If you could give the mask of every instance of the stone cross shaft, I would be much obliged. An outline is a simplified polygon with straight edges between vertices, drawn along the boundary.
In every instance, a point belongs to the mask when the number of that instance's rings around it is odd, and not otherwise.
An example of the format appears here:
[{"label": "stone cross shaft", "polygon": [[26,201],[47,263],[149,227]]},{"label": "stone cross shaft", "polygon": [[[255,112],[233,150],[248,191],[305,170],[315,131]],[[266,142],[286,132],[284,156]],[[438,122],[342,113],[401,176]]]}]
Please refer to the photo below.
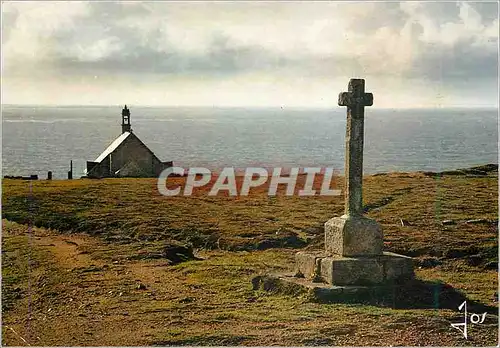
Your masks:
[{"label": "stone cross shaft", "polygon": [[[306,284],[308,289],[322,289],[318,293],[344,297],[351,290],[359,297],[361,289],[367,289],[372,285],[381,285],[384,292],[393,290],[387,286],[402,284],[414,276],[411,258],[383,251],[383,230],[381,225],[374,220],[363,215],[362,204],[362,180],[364,121],[364,107],[373,105],[373,95],[365,92],[365,81],[361,79],[350,79],[348,91],[339,95],[339,106],[347,106],[346,155],[346,185],[345,192],[346,202],[344,215],[331,218],[324,224],[325,236],[325,250],[314,252],[300,252],[296,254],[296,277],[304,277],[313,284],[304,283],[302,279],[295,283]],[[315,287],[314,283],[327,283],[319,286]],[[369,290],[366,294],[373,296],[373,291]]]},{"label": "stone cross shaft", "polygon": [[364,128],[364,107],[373,105],[373,97],[372,93],[365,93],[365,79],[350,79],[348,86],[348,92],[341,92],[339,95],[338,106],[347,106],[346,145],[345,170],[345,215],[350,216],[359,216],[363,215],[362,190],[363,162]]}]

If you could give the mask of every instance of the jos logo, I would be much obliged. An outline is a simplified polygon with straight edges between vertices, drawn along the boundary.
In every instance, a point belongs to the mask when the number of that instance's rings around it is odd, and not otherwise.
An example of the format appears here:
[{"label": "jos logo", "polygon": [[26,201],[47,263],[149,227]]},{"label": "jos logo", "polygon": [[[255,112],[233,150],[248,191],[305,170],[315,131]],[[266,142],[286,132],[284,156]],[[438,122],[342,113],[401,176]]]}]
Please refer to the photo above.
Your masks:
[{"label": "jos logo", "polygon": [[[467,304],[465,300],[458,308],[461,312],[463,308],[464,310],[464,321],[463,323],[451,324],[451,326],[459,330],[464,336],[466,340],[468,338],[467,331],[467,320],[468,322]],[[486,312],[481,315],[472,313],[471,315],[470,313],[470,322],[473,324],[479,324],[484,322],[487,313]]]}]

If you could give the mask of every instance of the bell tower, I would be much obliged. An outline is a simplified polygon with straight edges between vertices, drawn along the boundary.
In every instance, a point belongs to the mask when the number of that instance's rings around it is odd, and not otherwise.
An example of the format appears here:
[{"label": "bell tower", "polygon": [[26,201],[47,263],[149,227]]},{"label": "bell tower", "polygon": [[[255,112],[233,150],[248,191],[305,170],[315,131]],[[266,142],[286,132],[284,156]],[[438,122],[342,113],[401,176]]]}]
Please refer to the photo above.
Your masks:
[{"label": "bell tower", "polygon": [[130,111],[127,107],[127,105],[126,104],[122,110],[122,125],[121,123],[122,129],[122,134],[126,132],[131,132],[130,115]]}]

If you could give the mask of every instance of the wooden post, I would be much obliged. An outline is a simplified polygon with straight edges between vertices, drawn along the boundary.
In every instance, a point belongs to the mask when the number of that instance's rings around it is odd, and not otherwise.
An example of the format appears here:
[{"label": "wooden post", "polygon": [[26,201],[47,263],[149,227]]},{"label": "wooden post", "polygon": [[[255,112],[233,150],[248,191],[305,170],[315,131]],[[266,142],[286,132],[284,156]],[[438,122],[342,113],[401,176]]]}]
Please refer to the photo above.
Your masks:
[{"label": "wooden post", "polygon": [[48,171],[47,178],[47,180],[52,180],[52,171]]}]

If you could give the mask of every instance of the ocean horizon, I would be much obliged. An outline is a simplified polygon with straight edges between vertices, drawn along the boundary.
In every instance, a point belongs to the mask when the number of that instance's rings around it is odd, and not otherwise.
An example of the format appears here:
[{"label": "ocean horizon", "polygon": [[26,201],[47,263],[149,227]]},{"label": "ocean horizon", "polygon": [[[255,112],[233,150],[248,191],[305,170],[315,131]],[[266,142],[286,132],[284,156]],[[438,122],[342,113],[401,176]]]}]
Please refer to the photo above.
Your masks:
[{"label": "ocean horizon", "polygon": [[[247,167],[332,167],[342,173],[344,166],[344,149],[346,114],[345,108],[266,107],[140,106],[128,105],[131,110],[131,122],[134,133],[163,161],[173,161],[175,165],[186,168],[197,166],[206,167],[215,171],[224,167],[233,167],[240,169]],[[440,171],[498,162],[498,108],[429,108],[397,109],[365,108],[364,172],[368,174],[393,171]],[[50,169],[56,179],[65,179],[72,159],[74,179],[84,175],[86,161],[93,161],[121,132],[121,106],[75,105],[50,106],[34,105],[2,105],[2,175],[38,175],[44,179]]]}]

